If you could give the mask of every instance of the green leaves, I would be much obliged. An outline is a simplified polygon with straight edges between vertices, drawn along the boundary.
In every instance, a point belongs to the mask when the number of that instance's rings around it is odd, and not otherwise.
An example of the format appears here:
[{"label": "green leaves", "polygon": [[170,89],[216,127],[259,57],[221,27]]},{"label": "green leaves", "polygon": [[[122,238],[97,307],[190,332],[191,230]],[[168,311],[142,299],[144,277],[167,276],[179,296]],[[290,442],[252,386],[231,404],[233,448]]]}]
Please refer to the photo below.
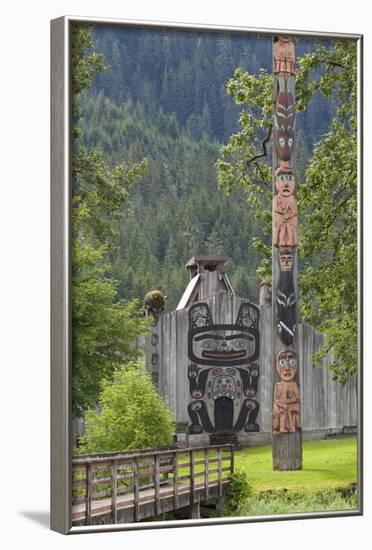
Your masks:
[{"label": "green leaves", "polygon": [[355,45],[348,43],[337,43],[330,53],[319,47],[317,56],[311,58],[312,67],[322,59],[328,69],[319,81],[319,92],[337,97],[338,101],[336,114],[326,135],[315,147],[306,171],[306,185],[299,189],[299,201],[301,213],[300,250],[303,266],[300,282],[302,305],[306,319],[317,326],[327,337],[326,346],[313,358],[317,365],[332,350],[329,367],[335,379],[345,383],[348,375],[355,373],[357,368],[357,179],[356,93],[356,59]]},{"label": "green leaves", "polygon": [[101,378],[109,375],[125,360],[138,358],[138,353],[134,345],[135,339],[149,330],[149,323],[138,303],[134,301],[127,303],[117,300],[117,292],[118,282],[106,275],[110,269],[104,254],[104,248],[95,249],[89,244],[82,245],[76,239],[73,244],[72,324],[72,365],[72,392],[73,414],[77,416],[82,415],[87,408],[95,404],[99,394]]},{"label": "green leaves", "polygon": [[72,74],[72,92],[75,97],[90,87],[93,78],[96,73],[101,72],[105,70],[103,55],[93,51],[94,46],[92,34],[92,28],[90,25],[78,24],[71,27],[71,61],[73,69]]},{"label": "green leaves", "polygon": [[156,447],[161,447],[172,443],[174,432],[173,416],[167,405],[161,398],[152,383],[149,374],[141,368],[141,364],[134,362],[127,362],[114,371],[113,376],[102,381],[101,392],[99,398],[99,412],[91,409],[86,416],[86,432],[81,441],[79,452],[84,453],[109,452]]},{"label": "green leaves", "polygon": [[119,246],[119,230],[116,224],[121,220],[123,204],[132,188],[144,174],[146,167],[146,162],[131,166],[124,164],[111,168],[107,165],[101,152],[97,150],[89,152],[81,147],[73,159],[72,230],[72,304],[73,352],[72,397],[74,415],[81,415],[86,408],[94,404],[98,396],[101,377],[108,374],[126,359],[138,357],[132,342],[140,335],[146,333],[149,326],[137,301],[127,303],[118,300],[117,293],[119,282],[113,278],[110,257]]},{"label": "green leaves", "polygon": [[134,186],[142,179],[147,169],[147,160],[130,166],[125,162],[111,168],[107,163],[102,152],[98,149],[88,152],[84,147],[79,147],[73,158],[73,166],[72,173],[74,182],[72,200],[72,228],[74,237],[84,236],[96,244],[111,247],[118,243],[118,230],[115,224],[122,216],[122,206]]},{"label": "green leaves", "polygon": [[230,136],[227,145],[220,148],[220,154],[216,164],[219,188],[229,195],[242,185],[244,189],[246,202],[258,222],[258,227],[261,231],[260,236],[252,236],[251,247],[260,253],[261,264],[257,271],[258,277],[267,278],[271,272],[270,262],[271,252],[271,206],[272,196],[271,185],[272,177],[270,157],[270,139],[272,128],[272,100],[273,78],[266,71],[261,70],[258,77],[250,74],[240,69],[236,69],[234,77],[227,82],[227,92],[233,95],[234,101],[240,105],[244,105],[244,110],[239,114],[240,131]]},{"label": "green leaves", "polygon": [[[72,159],[72,211],[71,215],[72,235],[72,408],[73,416],[82,416],[87,408],[95,406],[99,394],[101,379],[110,375],[124,361],[139,357],[134,345],[137,337],[148,332],[149,324],[137,301],[127,302],[118,299],[118,282],[113,276],[112,257],[119,247],[119,224],[123,214],[123,205],[132,189],[143,177],[147,168],[147,160],[131,165],[124,163],[111,167],[100,150],[89,150],[75,143]],[[94,46],[90,26],[81,25],[72,27],[72,88],[74,96],[73,112],[76,120],[80,113],[77,103],[79,94],[88,88],[95,73],[104,69],[102,56],[91,51]]]}]

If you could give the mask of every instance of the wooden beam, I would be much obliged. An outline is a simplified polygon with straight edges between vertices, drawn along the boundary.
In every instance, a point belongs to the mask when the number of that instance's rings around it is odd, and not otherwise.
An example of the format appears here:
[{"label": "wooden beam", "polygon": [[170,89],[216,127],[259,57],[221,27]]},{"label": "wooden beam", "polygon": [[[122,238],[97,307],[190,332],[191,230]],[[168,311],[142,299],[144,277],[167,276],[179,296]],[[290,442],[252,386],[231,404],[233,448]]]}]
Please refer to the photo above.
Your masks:
[{"label": "wooden beam", "polygon": [[136,456],[133,461],[133,474],[134,496],[134,521],[139,521],[139,462],[138,464],[139,458]]},{"label": "wooden beam", "polygon": [[91,525],[92,500],[92,496],[93,476],[94,478],[93,469],[93,465],[88,463],[86,467],[86,509],[85,513],[86,525]]},{"label": "wooden beam", "polygon": [[111,492],[111,497],[112,515],[112,519],[113,523],[117,523],[117,461],[113,459],[112,466],[112,474],[111,485],[112,483]]},{"label": "wooden beam", "polygon": [[222,454],[221,447],[218,447],[218,480],[219,492],[219,496],[222,496],[223,492],[222,485]]},{"label": "wooden beam", "polygon": [[194,505],[194,499],[195,493],[194,495],[195,488],[195,484],[194,457],[194,452],[191,448],[189,452],[190,476],[190,505]]},{"label": "wooden beam", "polygon": [[205,500],[208,501],[209,497],[209,453],[208,448],[204,448],[204,461],[205,467],[204,465],[205,473],[204,471],[205,479]]},{"label": "wooden beam", "polygon": [[160,515],[160,472],[159,455],[155,455],[154,460],[155,458],[155,509],[156,515]]},{"label": "wooden beam", "polygon": [[178,456],[179,456],[178,452],[175,452],[173,460],[174,467],[173,472],[173,482],[174,502],[174,509],[177,509],[179,504],[178,493]]}]

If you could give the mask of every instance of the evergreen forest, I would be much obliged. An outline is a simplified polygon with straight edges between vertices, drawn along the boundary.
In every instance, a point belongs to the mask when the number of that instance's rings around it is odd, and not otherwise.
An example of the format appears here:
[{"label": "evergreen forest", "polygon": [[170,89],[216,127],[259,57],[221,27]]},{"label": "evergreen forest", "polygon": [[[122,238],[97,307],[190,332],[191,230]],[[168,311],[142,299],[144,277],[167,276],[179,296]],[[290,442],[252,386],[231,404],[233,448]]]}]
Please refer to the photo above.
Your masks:
[{"label": "evergreen forest", "polygon": [[[185,264],[194,254],[222,254],[231,258],[226,268],[236,294],[257,302],[260,282],[256,272],[261,260],[260,251],[254,244],[262,229],[262,221],[253,207],[247,203],[244,189],[240,186],[229,195],[218,188],[215,164],[221,147],[239,127],[240,108],[226,90],[226,85],[237,67],[256,75],[271,68],[271,38],[236,34],[98,26],[93,31],[95,51],[103,54],[106,70],[95,74],[91,87],[79,97],[78,142],[89,150],[97,148],[102,151],[106,162],[113,166],[123,162],[131,164],[147,159],[147,169],[143,178],[131,190],[123,206],[125,215],[118,222],[120,245],[111,256],[112,275],[119,283],[118,298],[142,300],[148,290],[159,289],[166,294],[168,311],[175,308],[188,282]],[[333,102],[316,93],[309,108],[297,116],[297,170],[303,174],[315,142],[326,132],[334,110]],[[313,48],[312,40],[299,40],[296,47],[299,56]]]}]

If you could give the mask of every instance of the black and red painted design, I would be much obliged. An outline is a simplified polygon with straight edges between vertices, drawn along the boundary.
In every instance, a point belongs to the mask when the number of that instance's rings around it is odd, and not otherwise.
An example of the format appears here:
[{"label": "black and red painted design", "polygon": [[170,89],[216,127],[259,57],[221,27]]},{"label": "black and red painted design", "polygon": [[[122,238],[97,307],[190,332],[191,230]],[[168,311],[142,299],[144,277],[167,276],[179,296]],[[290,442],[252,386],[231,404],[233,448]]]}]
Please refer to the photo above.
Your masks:
[{"label": "black and red painted design", "polygon": [[279,278],[276,298],[277,304],[278,333],[281,340],[285,345],[289,346],[293,341],[295,335],[297,319],[296,318],[296,297],[294,285],[293,271],[295,252],[295,248],[281,248],[279,251]]},{"label": "black and red painted design", "polygon": [[259,358],[259,309],[251,303],[243,303],[240,307],[235,324],[214,324],[210,310],[206,303],[196,303],[189,309],[188,357],[192,362],[188,368],[188,376],[192,401],[187,408],[191,420],[190,433],[196,434],[205,431],[209,433],[216,432],[236,432],[242,430],[249,432],[260,431],[256,420],[260,405],[254,398],[258,389],[259,367],[255,361]]},{"label": "black and red painted design", "polygon": [[282,75],[276,77],[277,90],[274,114],[274,139],[276,150],[278,157],[281,161],[290,161],[294,148],[295,112],[294,87],[294,77],[290,76],[287,79]]}]

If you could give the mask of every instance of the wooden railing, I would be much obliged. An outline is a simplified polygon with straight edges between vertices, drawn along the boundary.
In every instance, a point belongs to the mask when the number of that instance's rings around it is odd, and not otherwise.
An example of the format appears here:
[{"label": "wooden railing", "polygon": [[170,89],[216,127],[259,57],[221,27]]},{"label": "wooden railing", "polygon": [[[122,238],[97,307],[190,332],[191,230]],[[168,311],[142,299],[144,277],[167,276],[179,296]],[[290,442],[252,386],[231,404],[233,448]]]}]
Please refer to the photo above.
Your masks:
[{"label": "wooden railing", "polygon": [[[162,450],[150,450],[119,453],[106,453],[102,455],[84,455],[72,460],[72,506],[85,504],[85,523],[89,526],[92,522],[92,504],[111,498],[111,521],[116,524],[118,507],[123,500],[131,502],[134,521],[138,521],[140,517],[139,509],[142,500],[148,502],[150,497],[155,502],[155,515],[161,514],[161,499],[164,494],[173,496],[173,509],[178,509],[180,494],[189,493],[189,504],[193,505],[198,491],[198,501],[202,490],[204,500],[208,500],[211,486],[221,497],[223,493],[223,485],[227,483],[230,475],[234,470],[234,452],[233,445],[217,446]],[[140,498],[146,492],[146,497]]]}]

